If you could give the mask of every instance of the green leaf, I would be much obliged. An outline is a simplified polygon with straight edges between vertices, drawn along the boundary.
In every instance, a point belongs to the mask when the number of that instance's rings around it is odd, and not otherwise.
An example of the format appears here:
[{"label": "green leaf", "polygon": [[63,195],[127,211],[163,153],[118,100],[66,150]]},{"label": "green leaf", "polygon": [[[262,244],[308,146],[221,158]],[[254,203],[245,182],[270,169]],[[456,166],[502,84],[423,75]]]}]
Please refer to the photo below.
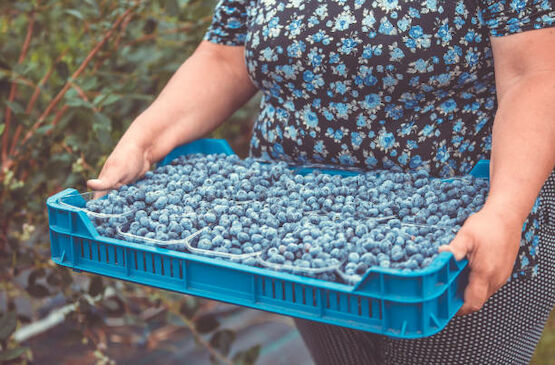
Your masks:
[{"label": "green leaf", "polygon": [[65,13],[72,15],[81,20],[85,19],[84,18],[82,14],[78,10],[72,9],[69,9],[65,10]]},{"label": "green leaf", "polygon": [[201,316],[196,320],[195,325],[195,326],[199,333],[208,333],[213,331],[217,328],[218,328],[220,324],[219,322],[214,315],[209,313]]},{"label": "green leaf", "polygon": [[14,101],[8,101],[6,100],[5,102],[8,107],[16,114],[23,114],[24,112],[24,110],[22,106],[18,103]]},{"label": "green leaf", "polygon": [[77,107],[86,107],[90,109],[94,108],[93,107],[91,103],[84,100],[80,97],[75,89],[69,89],[64,96],[65,102],[68,106]]},{"label": "green leaf", "polygon": [[98,112],[94,114],[93,119],[94,120],[93,129],[98,130],[98,129],[111,130],[111,125],[112,123],[110,119],[105,114]]},{"label": "green leaf", "polygon": [[110,133],[105,129],[99,129],[95,131],[97,132],[97,138],[100,144],[100,148],[102,152],[107,152],[111,149],[112,145],[112,141]]},{"label": "green leaf", "polygon": [[0,361],[8,361],[16,359],[20,357],[21,355],[29,350],[29,347],[18,347],[13,349],[2,351],[0,353]]},{"label": "green leaf", "polygon": [[[64,142],[74,150],[80,150],[81,144],[82,144],[78,137],[74,135],[69,135],[65,137]],[[71,156],[66,154],[64,154],[60,156],[63,156],[71,161]]]},{"label": "green leaf", "polygon": [[110,94],[102,101],[101,105],[103,106],[107,106],[112,104],[120,100],[122,98],[118,95],[112,94]]},{"label": "green leaf", "polygon": [[66,105],[73,107],[85,107],[91,109],[93,108],[93,105],[85,100],[78,98],[71,98],[73,99],[69,99],[66,101]]},{"label": "green leaf", "polygon": [[234,331],[228,329],[220,330],[213,334],[212,338],[210,340],[210,344],[220,352],[224,355],[228,355],[231,348],[232,342],[236,339],[236,335]]},{"label": "green leaf", "polygon": [[11,312],[6,312],[0,319],[0,341],[3,341],[7,339],[15,330],[17,323],[17,315],[15,311],[9,311]]},{"label": "green leaf", "polygon": [[233,361],[234,365],[254,365],[256,362],[258,358],[260,353],[261,345],[255,345],[247,350],[240,352],[239,352],[233,357]]},{"label": "green leaf", "polygon": [[1,124],[0,125],[0,137],[3,133],[5,128],[5,124],[3,123]]},{"label": "green leaf", "polygon": [[[83,90],[90,90],[95,89],[98,85],[98,81],[97,77],[93,76],[93,77],[86,78],[84,82],[83,80],[80,85]],[[95,98],[95,99],[101,97],[102,99],[103,95],[101,94],[96,97]],[[94,101],[93,104],[96,104]]]},{"label": "green leaf", "polygon": [[41,127],[40,127],[36,130],[36,134],[40,135],[44,135],[45,134],[49,131],[54,128],[54,126],[49,124],[50,125],[45,125]]},{"label": "green leaf", "polygon": [[103,151],[108,149],[112,147],[112,143],[111,132],[112,128],[111,121],[105,114],[101,113],[95,113],[93,119],[94,119],[93,130],[96,134],[97,138],[100,143],[101,150]]}]

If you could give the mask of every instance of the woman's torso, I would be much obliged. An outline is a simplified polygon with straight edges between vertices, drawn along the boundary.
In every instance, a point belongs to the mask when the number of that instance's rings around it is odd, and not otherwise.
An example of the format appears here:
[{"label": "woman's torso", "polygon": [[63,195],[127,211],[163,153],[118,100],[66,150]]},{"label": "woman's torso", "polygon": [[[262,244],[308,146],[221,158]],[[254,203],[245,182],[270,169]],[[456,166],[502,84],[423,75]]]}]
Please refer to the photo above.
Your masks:
[{"label": "woman's torso", "polygon": [[259,0],[248,7],[248,30],[246,40],[246,59],[250,76],[263,93],[261,108],[251,143],[251,153],[302,162],[317,162],[380,168],[393,164],[408,168],[428,168],[436,175],[457,175],[467,173],[477,160],[488,157],[491,146],[491,127],[496,106],[493,64],[487,28],[483,24],[478,6],[472,1],[443,1],[349,0],[341,1],[319,0],[299,1]]}]

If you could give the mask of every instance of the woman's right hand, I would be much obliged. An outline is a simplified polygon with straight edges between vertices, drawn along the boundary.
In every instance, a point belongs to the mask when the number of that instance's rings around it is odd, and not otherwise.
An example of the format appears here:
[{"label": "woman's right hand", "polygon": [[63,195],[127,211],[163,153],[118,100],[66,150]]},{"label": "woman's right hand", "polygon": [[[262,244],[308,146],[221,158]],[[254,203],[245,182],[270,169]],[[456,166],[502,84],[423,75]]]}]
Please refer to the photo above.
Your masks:
[{"label": "woman's right hand", "polygon": [[[87,181],[87,185],[91,190],[98,191],[104,191],[117,188],[123,185],[131,183],[144,175],[149,170],[152,163],[150,160],[148,152],[136,144],[126,143],[117,146],[110,155],[106,161],[97,179],[91,179]],[[97,197],[103,195],[100,192]]]}]

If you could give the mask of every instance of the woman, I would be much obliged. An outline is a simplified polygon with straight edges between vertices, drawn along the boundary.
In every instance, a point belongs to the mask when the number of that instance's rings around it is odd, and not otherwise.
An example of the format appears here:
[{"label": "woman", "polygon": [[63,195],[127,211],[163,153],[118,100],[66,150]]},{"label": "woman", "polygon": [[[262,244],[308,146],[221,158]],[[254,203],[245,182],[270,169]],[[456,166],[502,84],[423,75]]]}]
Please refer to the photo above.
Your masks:
[{"label": "woman", "polygon": [[528,363],[555,300],[555,55],[555,4],[549,0],[431,0],[413,1],[389,0],[222,0],[216,8],[213,24],[195,53],[182,65],[153,104],[136,119],[111,154],[98,179],[88,181],[92,189],[105,189],[134,181],[174,147],[207,135],[259,90],[264,93],[250,146],[251,155],[300,162],[320,162],[374,169],[398,165],[406,169],[425,168],[438,177],[466,174],[479,159],[491,158],[491,188],[485,207],[468,219],[452,243],[440,250],[451,251],[457,259],[470,258],[471,274],[459,315],[440,334],[420,340],[397,340],[298,319],[297,325],[317,364],[489,364]]}]

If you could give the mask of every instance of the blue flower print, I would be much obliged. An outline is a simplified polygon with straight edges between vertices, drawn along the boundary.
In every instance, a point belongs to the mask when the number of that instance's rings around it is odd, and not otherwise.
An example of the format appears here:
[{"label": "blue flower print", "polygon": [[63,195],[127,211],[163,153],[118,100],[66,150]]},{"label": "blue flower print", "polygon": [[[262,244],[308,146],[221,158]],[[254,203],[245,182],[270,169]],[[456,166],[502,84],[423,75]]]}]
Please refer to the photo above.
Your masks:
[{"label": "blue flower print", "polygon": [[396,34],[396,30],[395,29],[389,20],[385,17],[380,20],[380,25],[378,31],[380,33],[387,35],[392,35]]},{"label": "blue flower print", "polygon": [[386,132],[385,130],[381,130],[378,136],[377,142],[379,147],[383,150],[388,150],[390,149],[394,146],[395,142],[395,138],[394,134],[390,132]]},{"label": "blue flower print", "polygon": [[374,110],[378,108],[381,104],[381,98],[379,94],[372,93],[372,94],[367,95],[364,100],[363,106],[367,109],[370,110]]},{"label": "blue flower print", "polygon": [[445,114],[451,113],[452,112],[456,109],[457,105],[454,99],[448,99],[440,105],[440,110]]},{"label": "blue flower print", "polygon": [[347,30],[350,26],[352,24],[356,22],[355,18],[350,11],[345,11],[341,13],[335,18],[335,20],[333,30],[336,31],[343,31]]},{"label": "blue flower print", "polygon": [[341,41],[340,53],[348,55],[355,51],[356,47],[357,47],[358,43],[355,39],[351,38],[343,38]]},{"label": "blue flower print", "polygon": [[304,121],[309,128],[314,128],[318,126],[318,118],[317,114],[309,110],[306,110],[304,113]]},{"label": "blue flower print", "polygon": [[356,132],[352,132],[351,135],[351,142],[354,148],[358,148],[361,144],[363,140],[363,139],[360,133]]}]

